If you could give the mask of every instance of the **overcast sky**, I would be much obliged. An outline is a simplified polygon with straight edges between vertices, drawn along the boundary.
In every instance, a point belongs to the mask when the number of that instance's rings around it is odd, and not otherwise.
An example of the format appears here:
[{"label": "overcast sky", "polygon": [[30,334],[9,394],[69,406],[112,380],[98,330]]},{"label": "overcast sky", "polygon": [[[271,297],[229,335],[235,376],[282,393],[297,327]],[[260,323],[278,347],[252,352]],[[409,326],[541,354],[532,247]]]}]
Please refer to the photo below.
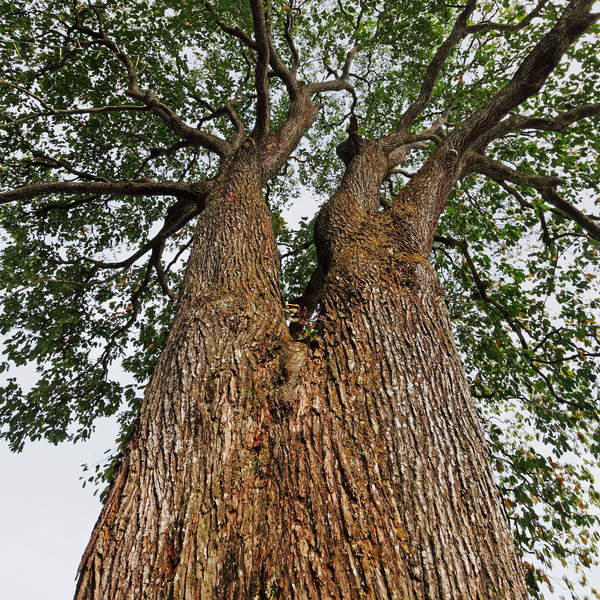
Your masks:
[{"label": "overcast sky", "polygon": [[86,462],[91,464],[103,460],[105,450],[113,447],[118,427],[114,421],[105,419],[98,424],[96,434],[87,443],[52,445],[45,442],[28,443],[21,454],[12,454],[4,441],[0,446],[0,600],[70,600],[74,595],[76,570],[101,508],[98,496],[93,496],[94,488],[89,485],[84,489],[79,478],[83,476],[81,464]]}]

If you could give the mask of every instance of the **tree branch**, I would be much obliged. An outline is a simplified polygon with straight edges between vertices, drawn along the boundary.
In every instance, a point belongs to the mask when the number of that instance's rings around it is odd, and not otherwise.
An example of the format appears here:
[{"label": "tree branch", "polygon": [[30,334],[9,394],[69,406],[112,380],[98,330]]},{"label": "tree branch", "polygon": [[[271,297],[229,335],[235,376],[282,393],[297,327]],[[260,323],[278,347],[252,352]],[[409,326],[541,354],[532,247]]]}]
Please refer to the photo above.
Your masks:
[{"label": "tree branch", "polygon": [[105,113],[103,112],[149,111],[151,107],[136,105],[111,105],[93,108],[65,109],[55,109],[44,101],[40,96],[15,83],[0,78],[0,83],[8,86],[25,94],[40,103],[47,111],[41,111],[6,123],[0,124],[0,128],[5,128],[23,123],[33,119],[49,117],[50,116],[62,116]]},{"label": "tree branch", "polygon": [[527,15],[517,24],[500,24],[489,22],[483,22],[473,25],[467,26],[467,33],[475,33],[492,30],[492,31],[511,32],[519,31],[529,25],[533,19],[537,17],[541,14],[542,10],[549,0],[539,0],[538,5],[532,12]]},{"label": "tree branch", "polygon": [[[559,210],[562,215],[580,226],[594,239],[600,241],[600,227],[590,218],[561,197],[556,191],[556,186],[562,183],[561,178],[531,174],[526,174],[508,167],[498,161],[479,155],[473,157],[473,153],[470,152],[465,156],[469,158],[465,162],[468,172],[476,172],[487,176],[496,181],[508,181],[514,184],[535,189],[540,193],[544,200]],[[467,174],[464,170],[460,178]]]},{"label": "tree branch", "polygon": [[37,160],[30,163],[31,166],[39,166],[51,169],[56,169],[63,168],[65,171],[82,179],[106,183],[110,183],[107,178],[95,175],[91,173],[80,171],[76,169],[67,161],[63,159],[56,159],[36,150],[29,144],[25,140],[21,140],[22,146],[28,150]]},{"label": "tree branch", "polygon": [[473,144],[472,149],[480,152],[493,141],[501,138],[510,133],[530,129],[542,131],[558,132],[562,132],[575,123],[583,119],[600,115],[600,103],[591,103],[574,108],[564,112],[554,117],[536,117],[520,115],[513,115],[502,121],[478,138],[476,142]]},{"label": "tree branch", "polygon": [[465,155],[464,165],[460,175],[461,179],[471,172],[476,172],[487,176],[493,179],[499,179],[527,187],[538,189],[550,187],[554,187],[565,183],[562,179],[558,177],[549,176],[524,173],[511,168],[498,161],[470,151]]},{"label": "tree branch", "polygon": [[433,239],[448,246],[459,247],[469,267],[479,294],[486,303],[494,307],[515,332],[519,338],[521,344],[524,349],[529,347],[522,332],[523,330],[529,333],[526,326],[518,321],[513,320],[508,311],[498,302],[487,294],[487,287],[481,279],[470,254],[467,241],[436,235]]},{"label": "tree branch", "polygon": [[504,115],[540,90],[549,76],[559,63],[568,48],[600,18],[600,14],[591,14],[590,12],[595,0],[571,0],[553,27],[536,45],[523,61],[508,84],[492,97],[478,110],[452,131],[447,140],[448,145],[460,155],[479,137],[495,126]]},{"label": "tree branch", "polygon": [[[239,27],[232,26],[219,20],[214,21],[224,33],[240,40],[245,46],[254,51],[258,50],[256,42]],[[204,0],[203,4],[213,15],[217,14],[212,4],[208,0]]]},{"label": "tree branch", "polygon": [[[419,94],[417,98],[402,116],[395,129],[395,133],[403,137],[408,134],[412,126],[417,118],[430,102],[434,87],[442,68],[453,49],[462,41],[467,34],[468,29],[467,24],[468,19],[474,11],[477,5],[477,0],[469,0],[464,9],[458,17],[450,34],[438,50],[427,68]],[[394,133],[389,137],[394,138]]]},{"label": "tree branch", "polygon": [[595,240],[600,241],[600,227],[590,218],[561,197],[554,188],[539,188],[538,190],[545,201],[555,207],[565,216],[580,226]]},{"label": "tree branch", "polygon": [[178,295],[171,291],[167,283],[165,272],[162,266],[161,260],[164,249],[164,239],[161,244],[157,245],[153,250],[151,258],[159,283],[164,295],[165,295],[175,302],[178,298]]},{"label": "tree branch", "polygon": [[137,169],[134,178],[132,178],[133,182],[138,177],[139,177],[146,165],[153,160],[161,156],[168,156],[174,154],[179,150],[194,145],[189,142],[184,140],[176,143],[168,148],[152,148],[149,155],[143,159],[140,165]]},{"label": "tree branch", "polygon": [[135,252],[127,258],[118,262],[108,262],[100,261],[87,257],[82,258],[91,263],[98,269],[107,269],[126,268],[134,264],[137,260],[150,251],[154,253],[159,249],[157,256],[159,259],[162,255],[162,247],[164,247],[165,240],[184,226],[191,220],[200,214],[201,209],[197,209],[192,211],[186,210],[191,204],[189,201],[178,201],[168,210],[163,227],[155,236],[144,244]]},{"label": "tree branch", "polygon": [[0,193],[0,204],[2,204],[49,194],[89,194],[123,196],[172,196],[195,199],[195,186],[188,184],[168,182],[157,182],[153,183],[147,182],[111,182],[107,183],[95,182],[43,182],[29,185],[12,190]]},{"label": "tree branch", "polygon": [[126,69],[128,81],[128,88],[125,92],[126,95],[140,102],[152,110],[165,124],[169,129],[184,139],[213,151],[222,157],[230,155],[234,150],[228,142],[214,135],[203,132],[186,124],[165,104],[157,100],[155,94],[150,90],[144,93],[140,91],[136,68],[129,56],[119,48],[117,44],[106,35],[100,21],[100,31],[98,32],[82,24],[79,13],[75,13],[76,22],[73,28],[81,33],[92,38],[115,54]]},{"label": "tree branch", "polygon": [[329,71],[337,78],[331,81],[314,82],[307,85],[310,95],[331,91],[340,91],[344,90],[349,91],[354,91],[354,88],[345,81],[350,74],[350,69],[355,56],[359,48],[358,44],[355,44],[351,50],[347,53],[341,75],[338,77],[336,72],[332,70]]},{"label": "tree branch", "polygon": [[259,145],[263,143],[268,135],[270,127],[270,104],[268,78],[268,69],[270,62],[270,48],[269,37],[263,3],[263,0],[250,0],[257,48],[257,63],[255,71],[255,87],[257,94],[257,114],[255,127],[252,133],[252,137]]}]

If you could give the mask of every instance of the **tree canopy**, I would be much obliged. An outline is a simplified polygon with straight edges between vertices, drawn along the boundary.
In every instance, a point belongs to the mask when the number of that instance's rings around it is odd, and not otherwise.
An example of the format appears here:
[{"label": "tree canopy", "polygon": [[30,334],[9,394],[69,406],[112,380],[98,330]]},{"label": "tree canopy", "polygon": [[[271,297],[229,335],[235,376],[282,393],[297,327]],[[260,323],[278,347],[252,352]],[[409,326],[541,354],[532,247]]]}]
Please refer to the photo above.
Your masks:
[{"label": "tree canopy", "polygon": [[[16,452],[29,440],[75,441],[89,437],[97,417],[118,415],[125,440],[171,323],[186,259],[204,195],[224,160],[249,136],[262,144],[266,196],[282,258],[282,278],[290,313],[309,332],[315,316],[299,319],[296,309],[316,262],[311,220],[292,231],[284,219],[285,207],[311,194],[324,200],[334,193],[344,168],[335,148],[352,132],[396,147],[381,195],[381,211],[449,136],[466,147],[474,119],[498,119],[468,147],[437,231],[430,260],[443,284],[457,342],[475,396],[497,481],[535,595],[552,582],[552,565],[573,562],[585,580],[585,568],[597,565],[599,533],[594,527],[600,502],[591,471],[600,457],[600,415],[598,403],[600,215],[600,139],[597,133],[600,111],[600,30],[590,2],[474,1],[459,6],[445,2],[375,2],[371,0],[312,2],[111,1],[106,3],[0,0],[0,198],[3,361],[0,370],[8,376],[0,392],[0,434]],[[35,363],[40,378],[30,389],[22,386],[11,368]],[[320,107],[309,123],[302,109],[309,98]]]}]

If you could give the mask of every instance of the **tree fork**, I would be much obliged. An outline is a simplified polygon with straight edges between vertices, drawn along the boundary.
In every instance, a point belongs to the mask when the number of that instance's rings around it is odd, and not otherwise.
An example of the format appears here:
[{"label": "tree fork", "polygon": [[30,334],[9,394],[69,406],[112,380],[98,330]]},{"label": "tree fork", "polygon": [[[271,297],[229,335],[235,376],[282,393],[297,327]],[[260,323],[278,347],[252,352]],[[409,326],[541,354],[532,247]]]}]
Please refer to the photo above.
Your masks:
[{"label": "tree fork", "polygon": [[[350,140],[357,153],[349,160],[341,187],[319,215],[315,224],[317,253],[326,275],[323,286],[319,328],[328,369],[327,397],[336,433],[340,494],[347,548],[355,549],[364,574],[362,594],[376,598],[527,598],[520,560],[502,510],[470,392],[454,341],[441,285],[422,252],[428,245],[432,206],[429,195],[447,193],[447,177],[443,177],[444,157],[436,185],[413,185],[391,208],[378,213],[372,191],[377,181],[380,186],[386,171],[378,142]],[[341,597],[362,597],[358,589]]]},{"label": "tree fork", "polygon": [[123,455],[107,501],[81,565],[77,599],[174,598],[476,598],[526,598],[518,555],[502,512],[470,394],[453,340],[441,288],[426,258],[400,243],[391,211],[377,212],[376,190],[385,175],[387,161],[376,143],[363,141],[348,165],[340,190],[323,209],[317,221],[319,255],[327,258],[318,326],[303,342],[292,341],[286,327],[279,293],[277,252],[262,192],[254,145],[249,139],[222,171],[201,216],[173,328],[150,384],[138,422]]}]

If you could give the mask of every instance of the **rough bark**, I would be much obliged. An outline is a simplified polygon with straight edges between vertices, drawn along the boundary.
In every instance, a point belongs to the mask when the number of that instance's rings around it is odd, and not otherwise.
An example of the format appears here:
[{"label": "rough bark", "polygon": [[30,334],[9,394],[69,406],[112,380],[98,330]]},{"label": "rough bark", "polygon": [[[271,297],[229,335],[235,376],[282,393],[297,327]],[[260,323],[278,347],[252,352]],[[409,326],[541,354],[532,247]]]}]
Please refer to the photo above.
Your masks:
[{"label": "rough bark", "polygon": [[[146,394],[139,421],[121,459],[107,501],[81,563],[77,599],[343,599],[517,599],[526,597],[518,555],[501,509],[476,415],[454,342],[440,284],[426,259],[434,210],[439,210],[448,169],[437,170],[430,186],[416,182],[391,210],[379,212],[379,189],[388,167],[387,157],[376,142],[366,142],[355,133],[341,152],[348,166],[341,187],[321,211],[314,230],[322,278],[321,305],[316,328],[297,342],[287,331],[279,289],[277,252],[260,183],[261,167],[250,139],[223,169],[202,214],[172,330]],[[442,191],[431,200],[432,186]]]}]

